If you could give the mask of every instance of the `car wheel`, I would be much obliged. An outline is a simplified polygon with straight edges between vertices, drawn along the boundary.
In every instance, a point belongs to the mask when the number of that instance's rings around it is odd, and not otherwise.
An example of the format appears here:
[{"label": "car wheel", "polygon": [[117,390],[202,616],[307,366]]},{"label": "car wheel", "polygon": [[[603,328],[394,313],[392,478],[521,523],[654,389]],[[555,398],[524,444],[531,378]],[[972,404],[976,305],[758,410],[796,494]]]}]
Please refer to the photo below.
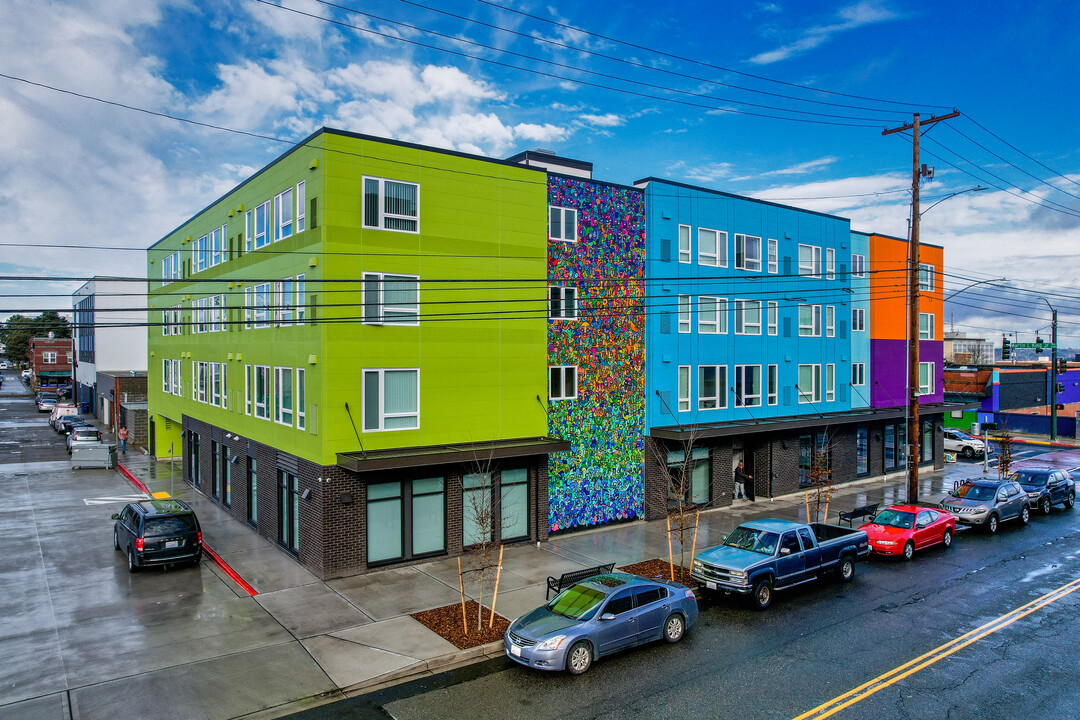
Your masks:
[{"label": "car wheel", "polygon": [[1051,502],[1049,497],[1044,497],[1041,501],[1039,506],[1040,510],[1043,515],[1049,515],[1051,512]]},{"label": "car wheel", "polygon": [[998,529],[998,516],[992,513],[987,522],[986,528],[989,533],[992,534],[996,533]]},{"label": "car wheel", "polygon": [[134,573],[138,571],[139,567],[135,561],[134,552],[129,548],[127,553],[128,567],[129,573]]},{"label": "car wheel", "polygon": [[120,548],[118,541],[118,534],[116,529],[114,528],[113,536],[114,544],[114,549],[119,552]]},{"label": "car wheel", "polygon": [[1065,504],[1066,508],[1070,509],[1074,507],[1075,503],[1075,493],[1071,493],[1066,499]]},{"label": "car wheel", "polygon": [[587,641],[579,641],[570,648],[567,657],[567,669],[570,674],[575,675],[579,675],[587,671],[591,666],[593,659],[591,647]]},{"label": "car wheel", "polygon": [[752,596],[757,609],[764,610],[768,608],[771,603],[773,588],[771,579],[765,579],[757,582],[753,588]]},{"label": "car wheel", "polygon": [[1025,505],[1022,509],[1020,517],[1020,521],[1022,525],[1026,525],[1030,519],[1030,512],[1029,508]]},{"label": "car wheel", "polygon": [[951,547],[953,536],[952,530],[947,528],[944,532],[942,540],[943,545],[947,549]]},{"label": "car wheel", "polygon": [[201,555],[202,554],[198,555],[191,561],[191,566],[196,567],[200,564],[201,560]]},{"label": "car wheel", "polygon": [[664,639],[669,643],[675,643],[682,639],[685,629],[685,622],[682,616],[677,613],[673,613],[666,621],[664,627]]},{"label": "car wheel", "polygon": [[841,564],[839,570],[839,574],[842,581],[849,582],[853,579],[855,572],[855,563],[849,556],[841,560]]},{"label": "car wheel", "polygon": [[975,452],[971,446],[964,446],[962,450],[962,456],[966,459],[971,459],[975,456]]},{"label": "car wheel", "polygon": [[905,544],[903,550],[903,557],[907,560],[912,560],[914,553],[914,545],[913,541],[908,540]]}]

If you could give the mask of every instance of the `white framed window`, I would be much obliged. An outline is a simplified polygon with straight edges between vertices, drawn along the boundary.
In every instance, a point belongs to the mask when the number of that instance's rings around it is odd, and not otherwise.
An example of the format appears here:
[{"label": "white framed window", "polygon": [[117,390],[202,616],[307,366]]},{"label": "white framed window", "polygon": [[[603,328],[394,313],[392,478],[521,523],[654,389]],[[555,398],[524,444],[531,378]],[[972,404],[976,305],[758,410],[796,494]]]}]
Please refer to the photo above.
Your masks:
[{"label": "white framed window", "polygon": [[253,295],[252,288],[248,287],[244,289],[244,328],[249,330],[252,326],[251,324],[253,313]]},{"label": "white framed window", "polygon": [[366,176],[363,178],[364,198],[363,227],[403,232],[418,233],[419,184]]},{"label": "white framed window", "polygon": [[739,234],[735,234],[735,268],[744,270],[757,272],[761,270],[761,260],[762,246],[760,237]]},{"label": "white framed window", "polygon": [[865,331],[865,308],[852,308],[852,331]]},{"label": "white framed window", "polygon": [[852,363],[852,379],[851,384],[854,386],[861,386],[865,385],[865,363]]},{"label": "white framed window", "polygon": [[209,267],[209,244],[207,234],[192,242],[191,253],[191,270],[193,274],[203,271]]},{"label": "white framed window", "polygon": [[247,253],[253,249],[253,222],[254,210],[249,210],[245,213],[244,228],[244,237],[243,242],[244,252]]},{"label": "white framed window", "polygon": [[549,319],[556,320],[578,320],[577,288],[570,286],[549,286]]},{"label": "white framed window", "polygon": [[750,335],[761,335],[761,300],[735,299],[734,304],[735,326],[734,330],[735,334]]},{"label": "white framed window", "polygon": [[269,228],[271,209],[271,201],[268,200],[257,206],[254,211],[254,220],[253,249],[257,249],[270,244]]},{"label": "white framed window", "polygon": [[227,364],[212,361],[209,365],[208,404],[223,408],[227,408],[227,390],[225,377],[227,368]]},{"label": "white framed window", "polygon": [[270,405],[271,385],[271,366],[253,365],[254,375],[254,401],[253,405],[255,418],[270,420]]},{"label": "white framed window", "polygon": [[927,264],[920,264],[919,269],[919,290],[933,292],[935,288],[935,269],[933,265]]},{"label": "white framed window", "polygon": [[798,370],[798,382],[797,387],[799,404],[821,402],[821,366],[816,364],[800,364]]},{"label": "white framed window", "polygon": [[549,239],[571,242],[576,242],[578,238],[578,211],[572,208],[549,206]]},{"label": "white framed window", "polygon": [[825,255],[826,260],[825,271],[825,279],[830,280],[834,280],[836,276],[835,270],[836,258],[836,251],[832,248],[826,248]]},{"label": "white framed window", "polygon": [[162,359],[162,390],[164,393],[171,394],[172,390],[172,381],[171,377],[172,371],[172,359]]},{"label": "white framed window", "polygon": [[919,395],[932,395],[935,391],[935,362],[919,362]]},{"label": "white framed window", "polygon": [[777,274],[779,269],[778,262],[778,240],[774,238],[769,238],[767,242],[768,244],[767,256],[768,262],[768,273],[773,274]]},{"label": "white framed window", "polygon": [[865,256],[861,254],[855,254],[853,253],[851,257],[852,263],[852,276],[861,278],[865,277]]},{"label": "white framed window", "polygon": [[172,394],[178,396],[182,396],[182,384],[181,363],[179,359],[172,359],[172,372],[171,376],[172,382]]},{"label": "white framed window", "polygon": [[273,315],[273,303],[274,289],[272,283],[265,283],[256,284],[253,289],[254,301],[254,321],[253,326],[256,328],[265,328],[271,326]]},{"label": "white framed window", "polygon": [[305,219],[306,189],[304,181],[300,181],[296,186],[296,216],[295,229],[297,233],[305,231]]},{"label": "white framed window", "polygon": [[296,407],[295,411],[296,417],[296,428],[303,431],[306,427],[306,372],[304,368],[296,368],[296,386],[295,401]]},{"label": "white framed window", "polygon": [[825,308],[825,321],[826,337],[830,338],[835,337],[835,306],[827,305]]},{"label": "white framed window", "polygon": [[799,304],[799,337],[821,337],[821,306],[817,305]]},{"label": "white framed window", "polygon": [[363,370],[364,384],[364,400],[363,427],[365,431],[389,431],[407,429],[415,429],[419,427],[419,368],[407,369],[367,369]]},{"label": "white framed window", "polygon": [[775,336],[778,334],[778,301],[767,301],[767,319],[768,335]]},{"label": "white framed window", "polygon": [[778,365],[770,363],[767,367],[767,399],[768,405],[773,406],[778,405]]},{"label": "white framed window", "polygon": [[226,296],[223,294],[210,296],[208,304],[210,308],[210,332],[224,332],[228,330],[228,322],[226,304]]},{"label": "white framed window", "polygon": [[[728,267],[727,250],[727,232],[706,228],[698,228],[698,261],[699,265],[715,267]],[[680,227],[687,227],[688,238],[690,229],[686,226]]]},{"label": "white framed window", "polygon": [[935,316],[931,313],[919,313],[919,340],[935,340]]},{"label": "white framed window", "polygon": [[678,262],[685,264],[691,263],[692,256],[691,245],[691,229],[689,225],[678,225]]},{"label": "white framed window", "polygon": [[[702,334],[718,334],[727,332],[726,321],[726,300],[720,298],[705,296],[698,296],[698,332]],[[721,312],[721,304],[725,310]]]},{"label": "white framed window", "polygon": [[825,387],[825,400],[832,403],[835,399],[835,364],[829,363],[831,364],[826,364]]},{"label": "white framed window", "polygon": [[253,393],[252,372],[252,366],[249,364],[245,364],[244,369],[244,383],[245,405],[245,415],[251,416],[252,412],[252,397]]},{"label": "white framed window", "polygon": [[363,281],[363,324],[402,325],[419,325],[419,277],[415,276],[375,273],[364,273],[362,277]]},{"label": "white framed window", "polygon": [[197,364],[197,374],[196,378],[197,394],[196,398],[199,403],[207,403],[208,391],[209,369],[207,361],[199,361]]},{"label": "white framed window", "polygon": [[698,410],[719,409],[727,408],[727,365],[700,365],[698,369]]},{"label": "white framed window", "polygon": [[294,202],[293,189],[290,187],[274,197],[274,203],[275,231],[274,240],[277,241],[288,238],[293,234]]},{"label": "white framed window", "polygon": [[683,412],[690,411],[691,407],[691,389],[690,366],[686,365],[680,365],[677,370],[678,394],[678,411]]},{"label": "white framed window", "polygon": [[691,296],[687,295],[678,295],[678,333],[691,333]]},{"label": "white framed window", "polygon": [[212,267],[227,261],[227,226],[223,225],[211,231],[208,236],[209,266]]},{"label": "white framed window", "polygon": [[175,280],[180,279],[180,252],[176,251],[162,258],[161,272],[162,282],[163,286]]},{"label": "white framed window", "polygon": [[306,285],[305,274],[297,274],[295,284],[295,295],[294,302],[297,324],[303,324],[307,318],[306,307]]},{"label": "white framed window", "polygon": [[191,397],[193,401],[198,401],[198,384],[197,380],[198,376],[198,363],[195,361],[191,361],[190,365],[191,371],[191,387],[192,393]]},{"label": "white framed window", "polygon": [[734,371],[735,407],[760,407],[762,395],[761,374],[761,365],[736,365]]},{"label": "white framed window", "polygon": [[275,322],[277,326],[293,325],[294,297],[294,287],[292,277],[282,279],[275,284],[275,296],[274,300],[275,310]]},{"label": "white framed window", "polygon": [[293,371],[292,367],[274,367],[274,422],[291,427],[293,423],[294,400]]},{"label": "white framed window", "polygon": [[820,247],[803,244],[799,244],[798,248],[799,254],[799,275],[816,277],[821,275],[821,249]]},{"label": "white framed window", "polygon": [[578,366],[549,366],[549,401],[577,399],[578,380],[577,375]]},{"label": "white framed window", "polygon": [[44,364],[55,364],[57,361],[57,352],[43,352],[42,359]]}]

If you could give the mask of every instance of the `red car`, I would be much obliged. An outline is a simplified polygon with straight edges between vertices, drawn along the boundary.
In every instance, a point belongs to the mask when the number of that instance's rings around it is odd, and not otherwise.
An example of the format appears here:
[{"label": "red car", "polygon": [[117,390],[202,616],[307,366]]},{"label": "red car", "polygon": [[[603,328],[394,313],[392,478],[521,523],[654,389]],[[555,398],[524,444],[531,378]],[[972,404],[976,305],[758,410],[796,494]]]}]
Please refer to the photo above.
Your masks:
[{"label": "red car", "polygon": [[952,514],[941,509],[907,505],[893,505],[877,513],[871,522],[859,528],[867,532],[872,552],[882,555],[902,555],[907,559],[911,559],[916,549],[921,549],[940,543],[950,548],[956,529],[956,520]]}]

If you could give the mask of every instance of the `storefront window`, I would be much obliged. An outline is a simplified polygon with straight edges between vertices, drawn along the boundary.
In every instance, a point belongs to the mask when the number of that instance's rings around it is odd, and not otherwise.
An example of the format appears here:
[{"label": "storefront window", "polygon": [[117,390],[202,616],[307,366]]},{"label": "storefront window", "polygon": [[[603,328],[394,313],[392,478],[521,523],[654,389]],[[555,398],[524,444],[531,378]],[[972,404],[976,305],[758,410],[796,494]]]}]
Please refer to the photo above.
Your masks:
[{"label": "storefront window", "polygon": [[887,470],[894,469],[898,466],[896,448],[896,425],[889,424],[884,426],[883,434],[884,438],[884,468]]},{"label": "storefront window", "polygon": [[491,540],[493,523],[491,497],[491,473],[472,473],[464,475],[463,482],[462,523],[463,545],[468,546]]},{"label": "storefront window", "polygon": [[707,448],[697,448],[692,450],[688,462],[684,451],[672,451],[668,453],[667,466],[670,481],[668,506],[677,506],[681,504],[706,504],[711,500],[709,462],[709,452]]},{"label": "storefront window", "polygon": [[402,560],[443,552],[446,547],[446,516],[445,481],[443,477],[369,484],[367,490],[367,563],[372,564]]},{"label": "storefront window", "polygon": [[403,558],[403,545],[402,490],[400,482],[370,484],[367,489],[367,545],[368,563]]},{"label": "storefront window", "polygon": [[528,470],[523,468],[502,471],[500,475],[501,491],[501,536],[503,540],[525,537],[529,535],[528,490]]},{"label": "storefront window", "polygon": [[868,473],[868,429],[865,425],[856,429],[857,461],[857,475],[864,475]]},{"label": "storefront window", "polygon": [[921,420],[922,430],[920,444],[920,462],[929,462],[933,461],[934,440],[933,427],[933,420]]}]

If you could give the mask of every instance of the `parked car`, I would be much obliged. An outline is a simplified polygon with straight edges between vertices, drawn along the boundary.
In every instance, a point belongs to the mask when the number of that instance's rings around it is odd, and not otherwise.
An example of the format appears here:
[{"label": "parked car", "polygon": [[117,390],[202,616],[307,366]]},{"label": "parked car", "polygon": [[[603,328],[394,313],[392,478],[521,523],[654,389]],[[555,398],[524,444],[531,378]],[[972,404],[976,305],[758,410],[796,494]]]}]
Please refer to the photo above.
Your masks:
[{"label": "parked car", "polygon": [[37,396],[37,407],[39,412],[51,411],[59,400],[58,395],[53,392],[40,392]]},{"label": "parked car", "polygon": [[940,504],[941,508],[952,513],[960,524],[983,528],[992,533],[997,533],[1000,521],[1019,520],[1021,525],[1026,525],[1031,517],[1026,494],[1015,480],[972,479],[957,484]]},{"label": "parked car", "polygon": [[1053,505],[1061,504],[1070,509],[1075,505],[1075,483],[1069,472],[1061,469],[1049,467],[1025,467],[1011,474],[1009,479],[1018,482],[1027,495],[1029,508],[1039,509],[1043,515],[1049,515]]},{"label": "parked car", "polygon": [[76,427],[83,426],[90,426],[87,420],[78,415],[66,415],[58,420],[56,424],[56,429],[59,434],[66,436]]},{"label": "parked car", "polygon": [[742,524],[726,537],[723,544],[701,551],[694,560],[691,576],[709,589],[750,595],[758,608],[764,610],[771,604],[774,589],[790,587],[832,572],[837,572],[842,580],[849,581],[853,578],[856,559],[868,556],[871,551],[866,531],[819,523],[806,524],[776,519],[763,519]]},{"label": "parked car", "polygon": [[8,369],[8,362],[6,361],[0,361],[0,370],[4,370]]},{"label": "parked car", "polygon": [[79,410],[78,406],[68,403],[59,402],[54,405],[51,411],[49,419],[49,423],[55,430],[58,420],[62,417],[74,414],[78,414]]},{"label": "parked car", "polygon": [[196,514],[185,502],[177,499],[152,499],[128,504],[120,513],[114,513],[114,549],[126,553],[129,572],[133,573],[146,566],[180,563],[199,564],[202,554],[202,533]]},{"label": "parked car", "polygon": [[102,443],[102,436],[100,430],[91,426],[83,426],[73,428],[66,438],[67,452],[71,454],[73,447],[80,446],[93,445]]},{"label": "parked car", "polygon": [[25,380],[29,380],[32,375],[32,371],[29,369],[23,369],[20,374],[21,379]]},{"label": "parked car", "polygon": [[890,556],[901,555],[910,561],[916,550],[940,544],[950,548],[956,529],[956,519],[951,513],[938,509],[908,505],[893,505],[878,512],[871,521],[859,529],[866,531],[872,550],[877,554]]},{"label": "parked car", "polygon": [[968,459],[984,455],[987,451],[987,446],[984,441],[954,428],[944,428],[943,433],[945,451],[961,454],[964,458]]},{"label": "parked car", "polygon": [[572,674],[585,673],[596,659],[624,649],[663,638],[670,643],[678,642],[698,617],[697,601],[693,591],[682,584],[657,579],[651,580],[625,573],[609,573],[588,578],[564,590],[548,603],[514,620],[504,634],[504,649],[508,657],[525,666],[545,670],[566,670]]}]

